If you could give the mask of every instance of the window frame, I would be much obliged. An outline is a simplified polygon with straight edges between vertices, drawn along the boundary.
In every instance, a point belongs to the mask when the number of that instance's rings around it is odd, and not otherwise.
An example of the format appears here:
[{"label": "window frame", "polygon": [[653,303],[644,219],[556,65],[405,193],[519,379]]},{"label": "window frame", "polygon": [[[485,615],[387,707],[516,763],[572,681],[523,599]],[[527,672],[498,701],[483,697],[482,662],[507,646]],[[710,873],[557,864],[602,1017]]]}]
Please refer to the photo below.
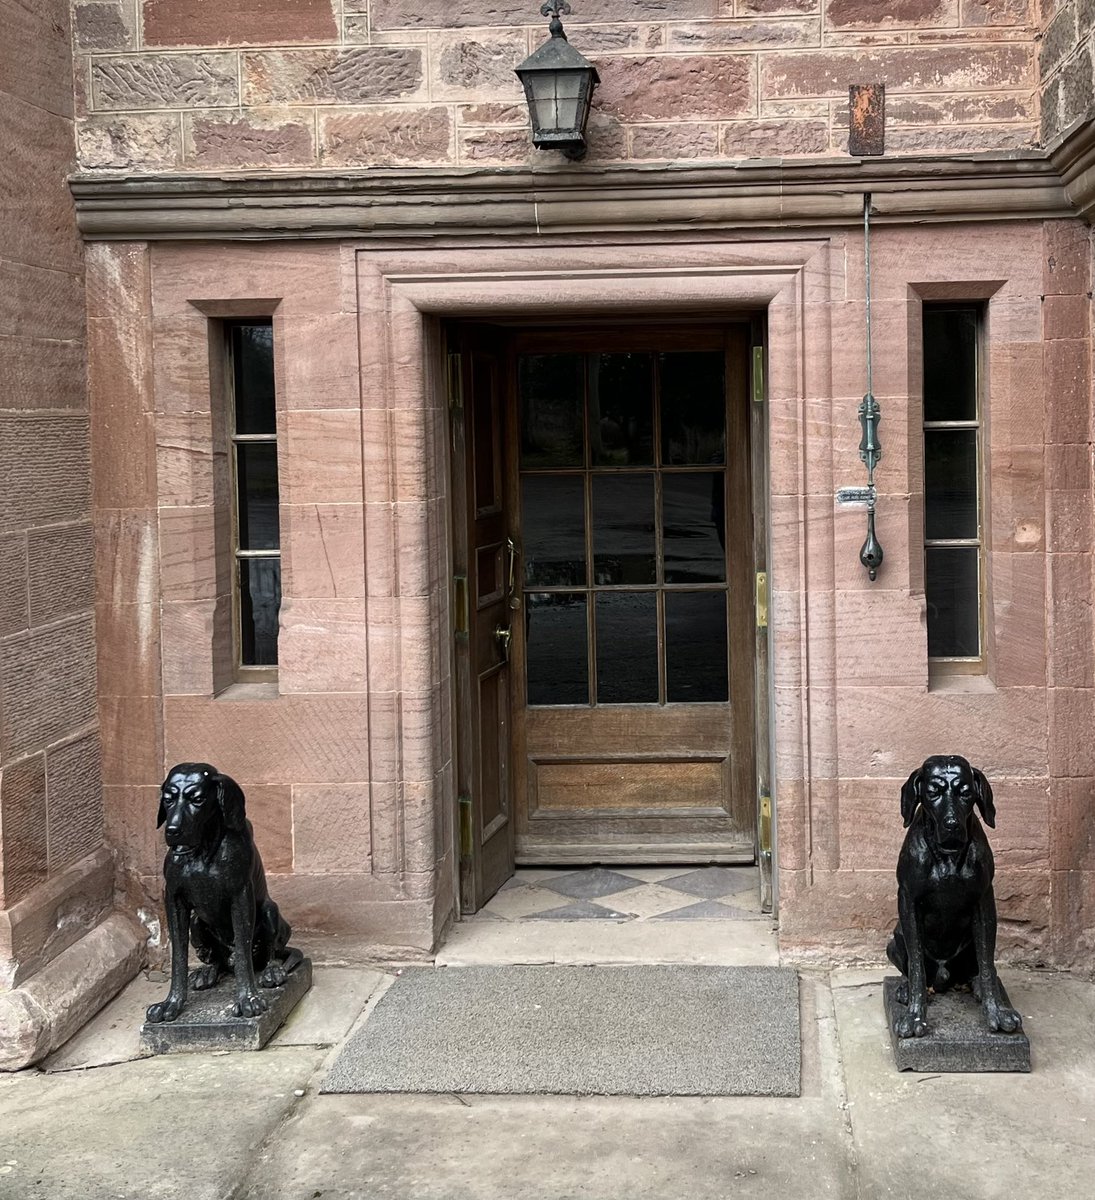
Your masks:
[{"label": "window frame", "polygon": [[271,328],[273,337],[273,318],[267,314],[248,317],[235,317],[221,321],[225,371],[225,411],[230,509],[230,540],[232,599],[232,675],[236,683],[276,683],[278,679],[278,664],[248,664],[243,662],[243,618],[241,562],[260,559],[277,561],[279,565],[279,615],[283,582],[282,553],[280,529],[280,470],[274,475],[278,485],[279,536],[277,549],[247,550],[241,549],[238,452],[239,445],[260,444],[278,446],[276,390],[276,364],[274,370],[275,428],[272,434],[241,434],[236,431],[237,420],[236,367],[233,331],[242,327],[262,326]]},{"label": "window frame", "polygon": [[[924,301],[921,305],[921,340],[922,362],[926,363],[925,317],[931,312],[968,312],[974,315],[975,331],[973,418],[956,420],[926,420],[926,365],[921,377],[921,446],[922,450],[924,590],[926,604],[930,605],[928,562],[928,550],[935,548],[975,548],[977,552],[977,611],[978,655],[928,655],[929,679],[959,676],[982,676],[988,672],[987,548],[988,534],[987,506],[988,490],[986,427],[986,359],[988,310],[985,301]],[[976,493],[975,498],[976,536],[971,538],[928,538],[927,454],[926,435],[932,431],[955,431],[970,430],[974,431]]]}]

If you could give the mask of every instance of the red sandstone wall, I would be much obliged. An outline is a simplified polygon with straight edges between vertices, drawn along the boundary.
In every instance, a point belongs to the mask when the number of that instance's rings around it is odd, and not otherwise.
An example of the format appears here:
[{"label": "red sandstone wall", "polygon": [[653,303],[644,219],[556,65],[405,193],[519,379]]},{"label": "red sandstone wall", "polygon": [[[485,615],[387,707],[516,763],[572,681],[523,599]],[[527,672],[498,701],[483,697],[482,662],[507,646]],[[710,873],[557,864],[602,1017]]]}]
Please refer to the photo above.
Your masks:
[{"label": "red sandstone wall", "polygon": [[1095,116],[1095,0],[1040,0],[1040,20],[1042,31],[1039,52],[1042,140],[1047,144],[1078,120]]},{"label": "red sandstone wall", "polygon": [[88,415],[85,382],[84,270],[66,178],[75,157],[67,0],[0,0],[0,194],[5,198],[0,227],[0,983],[25,959],[57,952],[83,932],[82,917],[94,921],[95,913],[71,911],[68,931],[51,927],[23,941],[9,910],[24,900],[33,904],[37,888],[95,850],[102,842],[99,735],[95,701],[95,643]]},{"label": "red sandstone wall", "polygon": [[[80,164],[87,171],[165,172],[417,165],[467,166],[551,161],[530,149],[525,108],[513,67],[547,35],[533,0],[73,0]],[[602,79],[590,125],[591,162],[701,160],[846,154],[848,84],[881,81],[888,86],[888,152],[1011,150],[1033,145],[1038,135],[1035,23],[1028,0],[575,0],[567,28],[574,45],[597,63]]]}]

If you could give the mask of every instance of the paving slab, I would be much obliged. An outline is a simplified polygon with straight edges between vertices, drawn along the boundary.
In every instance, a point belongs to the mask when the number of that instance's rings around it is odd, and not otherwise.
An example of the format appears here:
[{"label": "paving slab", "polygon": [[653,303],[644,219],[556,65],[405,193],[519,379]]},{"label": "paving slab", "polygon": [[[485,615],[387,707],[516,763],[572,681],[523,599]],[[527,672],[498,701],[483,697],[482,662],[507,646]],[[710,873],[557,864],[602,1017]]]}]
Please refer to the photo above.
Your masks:
[{"label": "paving slab", "polygon": [[775,926],[769,921],[694,920],[679,922],[612,922],[586,921],[479,922],[474,919],[457,924],[435,958],[438,966],[557,963],[578,965],[602,963],[629,964],[780,965]]},{"label": "paving slab", "polygon": [[1020,1195],[1040,1198],[1091,1195],[1095,1169],[1095,988],[1091,983],[1059,973],[1001,971],[1012,1002],[1022,1015],[1031,1045],[1031,1074],[924,1074],[896,1070],[883,1011],[881,972],[841,971],[833,974],[833,994],[862,1196],[922,1200],[953,1196],[968,1200],[1012,1200]]},{"label": "paving slab", "polygon": [[324,1051],[288,1048],[249,1055],[184,1055],[159,1057],[91,1070],[51,1074],[27,1071],[0,1079],[0,1200],[223,1200],[242,1184],[250,1169],[254,1152],[299,1101]]},{"label": "paving slab", "polygon": [[313,1045],[318,1046],[334,1046],[345,1038],[376,989],[391,977],[379,970],[368,968],[345,968],[327,967],[314,969],[312,987],[295,1008],[285,1024],[272,1039],[271,1046]]}]

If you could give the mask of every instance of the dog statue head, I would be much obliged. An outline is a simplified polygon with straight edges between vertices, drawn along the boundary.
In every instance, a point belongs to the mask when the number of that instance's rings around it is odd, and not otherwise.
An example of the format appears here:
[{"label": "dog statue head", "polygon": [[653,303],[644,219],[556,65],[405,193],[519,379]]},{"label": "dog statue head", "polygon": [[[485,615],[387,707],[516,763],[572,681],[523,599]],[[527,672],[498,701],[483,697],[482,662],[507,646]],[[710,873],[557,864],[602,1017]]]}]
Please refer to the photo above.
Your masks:
[{"label": "dog statue head", "polygon": [[168,846],[178,855],[193,852],[208,844],[217,827],[237,831],[243,830],[246,822],[244,794],[238,784],[230,777],[219,772],[208,762],[177,763],[169,772],[161,787],[157,827],[166,824],[165,837]]},{"label": "dog statue head", "polygon": [[901,812],[905,828],[911,824],[918,807],[922,807],[933,830],[935,843],[946,852],[955,853],[963,849],[968,842],[970,821],[975,806],[990,829],[995,827],[995,811],[991,786],[983,773],[972,767],[965,758],[955,755],[938,755],[927,758],[921,766],[911,774],[901,790]]}]

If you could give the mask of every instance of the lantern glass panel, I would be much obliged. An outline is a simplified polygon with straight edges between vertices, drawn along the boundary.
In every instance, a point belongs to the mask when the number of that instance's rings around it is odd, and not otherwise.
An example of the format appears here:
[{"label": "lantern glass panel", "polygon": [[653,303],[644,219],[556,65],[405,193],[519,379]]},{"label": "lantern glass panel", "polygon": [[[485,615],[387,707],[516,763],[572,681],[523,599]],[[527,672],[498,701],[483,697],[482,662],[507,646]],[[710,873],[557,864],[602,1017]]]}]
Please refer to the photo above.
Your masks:
[{"label": "lantern glass panel", "polygon": [[530,79],[531,101],[530,107],[536,128],[543,132],[579,132],[586,72],[582,71],[539,72]]}]

